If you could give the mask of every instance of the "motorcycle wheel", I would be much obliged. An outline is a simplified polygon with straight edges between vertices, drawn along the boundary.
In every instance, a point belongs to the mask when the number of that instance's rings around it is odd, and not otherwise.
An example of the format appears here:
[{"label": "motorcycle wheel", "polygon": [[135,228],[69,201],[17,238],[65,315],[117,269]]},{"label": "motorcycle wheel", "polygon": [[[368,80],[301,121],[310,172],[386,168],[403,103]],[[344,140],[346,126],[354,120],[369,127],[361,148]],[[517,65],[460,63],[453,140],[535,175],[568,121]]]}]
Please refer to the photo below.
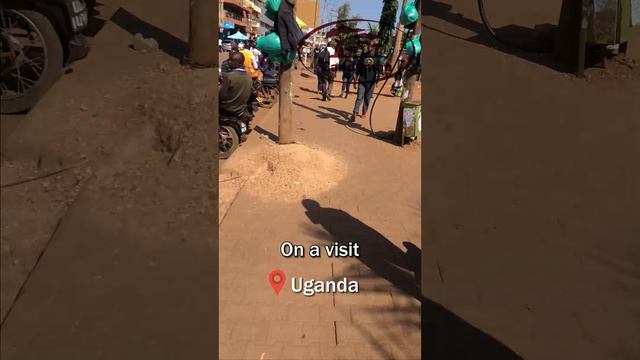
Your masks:
[{"label": "motorcycle wheel", "polygon": [[[5,9],[3,22],[8,23],[7,19],[12,19],[13,28],[2,29],[3,45],[7,41],[16,41],[20,44],[15,48],[23,59],[18,66],[2,69],[2,76],[0,80],[0,107],[2,113],[18,113],[32,108],[44,94],[62,74],[64,51],[59,37],[53,25],[44,14],[29,10],[19,10]],[[3,57],[7,54],[3,48]]]},{"label": "motorcycle wheel", "polygon": [[274,87],[275,88],[270,88],[270,92],[271,100],[274,104],[277,102],[278,102],[279,92],[278,88]]},{"label": "motorcycle wheel", "polygon": [[266,108],[270,108],[273,107],[274,103],[268,89],[262,86],[258,89],[257,95],[257,99],[260,107]]},{"label": "motorcycle wheel", "polygon": [[233,152],[238,148],[239,144],[239,138],[235,130],[230,126],[220,126],[218,132],[219,159],[228,159]]}]

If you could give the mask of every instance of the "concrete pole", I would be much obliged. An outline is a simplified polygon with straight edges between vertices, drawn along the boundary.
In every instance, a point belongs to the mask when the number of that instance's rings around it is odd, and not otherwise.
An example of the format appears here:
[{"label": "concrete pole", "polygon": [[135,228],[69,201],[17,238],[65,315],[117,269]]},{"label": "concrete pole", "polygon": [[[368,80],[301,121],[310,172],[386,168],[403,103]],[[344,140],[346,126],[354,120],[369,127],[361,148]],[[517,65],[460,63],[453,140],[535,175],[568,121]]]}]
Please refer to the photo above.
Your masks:
[{"label": "concrete pole", "polygon": [[[402,36],[404,28],[404,27],[398,20],[397,28],[396,26],[396,31],[394,43],[391,59],[390,60],[392,65],[394,64],[400,53],[402,45]],[[401,9],[403,9],[406,4],[407,0],[403,0],[402,2]]]},{"label": "concrete pole", "polygon": [[190,20],[189,43],[189,61],[192,65],[200,67],[213,67],[217,65],[218,55],[216,48],[218,40],[218,28],[216,27],[218,14],[218,2],[210,0],[190,0]]},{"label": "concrete pole", "polygon": [[[419,75],[421,71],[420,67],[417,63],[417,59],[415,59],[406,71],[403,83],[405,88],[402,93],[407,92],[407,96],[403,100],[398,110],[396,128],[394,140],[397,144],[402,146],[404,141],[403,125],[402,103],[407,102],[414,102],[419,99],[413,96],[417,87],[417,94],[420,94],[421,89],[420,85],[417,81]],[[421,17],[414,25],[415,29],[414,36],[419,36],[421,33]],[[419,13],[421,12],[421,1],[417,1],[416,6]],[[412,39],[406,39],[409,41]]]},{"label": "concrete pole", "polygon": [[[294,142],[293,135],[292,108],[292,96],[291,92],[292,82],[292,64],[288,65],[281,64],[279,76],[279,88],[280,92],[279,97],[279,113],[278,136],[278,144],[289,144]],[[294,15],[295,13],[295,0],[285,0],[294,7]]]},{"label": "concrete pole", "polygon": [[293,137],[292,106],[292,97],[291,93],[292,79],[292,65],[285,66],[282,64],[280,69],[279,84],[279,88],[280,92],[279,97],[279,114],[278,137],[278,144],[289,144],[294,142]]}]

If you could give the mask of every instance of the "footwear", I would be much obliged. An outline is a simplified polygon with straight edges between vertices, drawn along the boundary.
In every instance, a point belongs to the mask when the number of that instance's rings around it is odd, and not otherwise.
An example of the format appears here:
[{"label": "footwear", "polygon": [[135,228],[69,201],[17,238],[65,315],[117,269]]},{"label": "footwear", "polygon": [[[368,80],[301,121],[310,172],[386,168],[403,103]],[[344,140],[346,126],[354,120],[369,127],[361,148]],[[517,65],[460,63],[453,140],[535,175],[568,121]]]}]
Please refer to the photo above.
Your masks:
[{"label": "footwear", "polygon": [[356,120],[356,115],[354,112],[354,115],[353,113],[349,119],[350,122],[355,122]]},{"label": "footwear", "polygon": [[360,116],[362,117],[361,118],[365,121],[367,120],[367,116],[368,115],[364,114]]}]

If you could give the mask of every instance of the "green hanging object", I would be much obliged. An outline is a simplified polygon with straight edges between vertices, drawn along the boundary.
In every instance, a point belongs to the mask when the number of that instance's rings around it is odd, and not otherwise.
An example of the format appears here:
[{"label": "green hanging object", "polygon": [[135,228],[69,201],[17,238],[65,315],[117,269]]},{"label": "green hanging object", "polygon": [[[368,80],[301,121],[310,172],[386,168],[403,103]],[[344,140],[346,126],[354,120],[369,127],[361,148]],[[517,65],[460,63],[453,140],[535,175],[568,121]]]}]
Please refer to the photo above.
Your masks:
[{"label": "green hanging object", "polygon": [[279,63],[284,65],[288,65],[291,64],[295,55],[295,52],[290,52],[286,55],[281,54],[270,56],[269,55],[269,59],[275,63]]},{"label": "green hanging object", "polygon": [[268,54],[276,54],[280,53],[282,49],[279,36],[275,33],[272,33],[265,36],[258,37],[256,41],[256,45],[257,49]]},{"label": "green hanging object", "polygon": [[267,8],[265,15],[266,17],[272,21],[275,21],[276,17],[277,14],[274,12],[268,9]]},{"label": "green hanging object", "polygon": [[278,11],[282,0],[267,0],[266,5],[267,12],[268,11],[270,11],[274,13],[278,13],[276,12]]},{"label": "green hanging object", "polygon": [[405,26],[407,25],[412,24],[418,20],[419,16],[419,14],[414,4],[412,3],[408,3],[403,9],[402,14],[401,12],[400,20],[401,24]]},{"label": "green hanging object", "polygon": [[416,56],[420,54],[421,52],[421,43],[420,39],[422,37],[418,36],[413,39],[412,40],[405,43],[405,49],[407,52],[409,56]]}]

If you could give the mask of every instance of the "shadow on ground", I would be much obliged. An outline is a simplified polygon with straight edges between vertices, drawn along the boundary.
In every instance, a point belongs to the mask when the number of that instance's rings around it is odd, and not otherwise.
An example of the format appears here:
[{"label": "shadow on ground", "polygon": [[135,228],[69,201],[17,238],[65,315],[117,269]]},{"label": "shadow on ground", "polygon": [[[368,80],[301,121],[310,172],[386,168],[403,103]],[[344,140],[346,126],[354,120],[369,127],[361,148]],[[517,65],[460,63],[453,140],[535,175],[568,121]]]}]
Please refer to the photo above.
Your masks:
[{"label": "shadow on ground", "polygon": [[363,123],[361,118],[359,118],[354,122],[349,121],[351,114],[345,111],[324,106],[319,106],[319,108],[326,111],[322,111],[295,101],[294,100],[293,104],[311,111],[317,114],[317,117],[321,119],[333,119],[337,124],[342,125],[350,131],[356,134],[373,138],[386,142],[393,145],[397,145],[393,141],[393,131],[377,131],[373,134],[370,129],[366,127],[367,123]]},{"label": "shadow on ground", "polygon": [[[380,279],[379,285],[365,291],[387,292],[398,289],[415,299],[421,304],[422,321],[418,322],[408,317],[401,317],[408,327],[422,326],[422,358],[433,359],[452,359],[461,360],[470,359],[514,360],[522,358],[513,351],[490,335],[475,327],[442,306],[422,296],[420,286],[421,260],[421,249],[409,242],[403,242],[406,252],[399,248],[382,234],[343,210],[323,207],[316,200],[304,199],[302,204],[310,221],[323,227],[326,232],[317,232],[314,237],[331,243],[336,242],[343,245],[353,242],[359,245],[360,255],[358,260],[372,272],[367,277]],[[382,309],[378,307],[370,310],[412,314],[419,311],[417,306],[408,306]],[[390,356],[382,345],[374,337],[368,336],[373,345],[381,355]],[[351,275],[357,270],[354,265],[345,272]],[[359,329],[367,335],[366,329]],[[338,277],[349,276],[341,273]],[[395,335],[390,333],[390,339]]]},{"label": "shadow on ground", "polygon": [[117,25],[132,35],[139,33],[145,38],[154,38],[158,43],[159,49],[171,56],[179,60],[183,59],[187,56],[188,48],[188,44],[181,39],[137,17],[123,8],[119,8],[110,20]]},{"label": "shadow on ground", "polygon": [[[486,46],[527,61],[539,64],[560,72],[571,72],[575,70],[570,67],[557,62],[553,55],[553,40],[556,26],[552,24],[539,24],[534,29],[516,25],[508,25],[494,30],[498,35],[512,43],[518,44],[523,50],[510,47],[496,41],[486,30],[483,23],[466,17],[462,14],[452,12],[452,5],[438,1],[428,1],[423,10],[423,15],[437,18],[478,34],[469,38],[461,37],[423,23],[423,27],[450,37]],[[588,65],[594,66],[594,62]]]}]

